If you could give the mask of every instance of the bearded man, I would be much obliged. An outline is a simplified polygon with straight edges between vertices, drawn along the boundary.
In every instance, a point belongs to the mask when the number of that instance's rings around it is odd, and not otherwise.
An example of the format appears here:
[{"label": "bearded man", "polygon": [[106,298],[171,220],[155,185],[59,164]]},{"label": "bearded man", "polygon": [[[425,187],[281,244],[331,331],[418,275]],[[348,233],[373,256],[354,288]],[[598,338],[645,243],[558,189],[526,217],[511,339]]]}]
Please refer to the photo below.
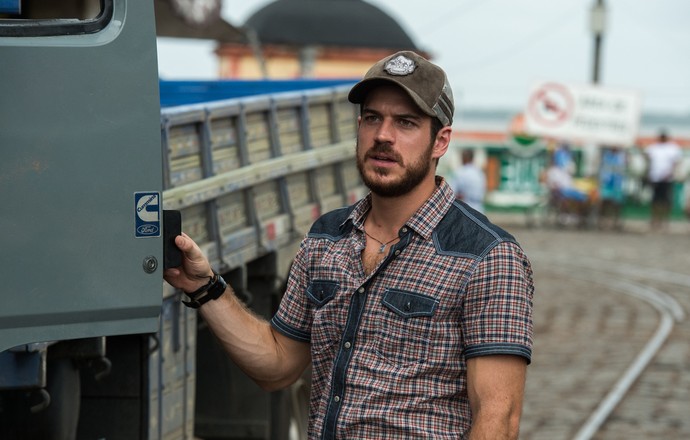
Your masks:
[{"label": "bearded man", "polygon": [[531,361],[533,280],[530,262],[513,237],[456,197],[450,186],[435,173],[439,159],[448,151],[455,103],[444,70],[413,52],[403,51],[380,60],[349,93],[349,101],[360,105],[356,151],[358,170],[371,193],[353,205],[325,214],[315,222],[296,255],[280,307],[269,323],[251,314],[212,269],[196,244],[184,234],[175,241],[184,254],[184,266],[166,271],[165,278],[172,285],[198,298],[206,290],[217,290],[211,301],[197,301],[202,315],[236,364],[265,389],[274,390],[289,386],[312,364],[309,439],[395,439],[424,438],[517,439],[527,365]]}]

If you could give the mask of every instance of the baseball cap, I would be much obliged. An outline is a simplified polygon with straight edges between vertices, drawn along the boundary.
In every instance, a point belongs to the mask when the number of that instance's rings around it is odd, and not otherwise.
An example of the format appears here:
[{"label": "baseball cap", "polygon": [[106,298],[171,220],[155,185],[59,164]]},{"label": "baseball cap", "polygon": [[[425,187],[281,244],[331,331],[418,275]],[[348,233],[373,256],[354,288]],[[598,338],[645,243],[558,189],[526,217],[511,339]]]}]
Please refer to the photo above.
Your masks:
[{"label": "baseball cap", "polygon": [[430,116],[438,118],[444,126],[452,125],[454,109],[453,94],[445,72],[438,66],[412,51],[401,51],[384,58],[372,66],[365,75],[363,79],[353,86],[349,93],[348,98],[351,103],[362,104],[371,88],[383,82],[391,82],[401,87],[424,113]]}]

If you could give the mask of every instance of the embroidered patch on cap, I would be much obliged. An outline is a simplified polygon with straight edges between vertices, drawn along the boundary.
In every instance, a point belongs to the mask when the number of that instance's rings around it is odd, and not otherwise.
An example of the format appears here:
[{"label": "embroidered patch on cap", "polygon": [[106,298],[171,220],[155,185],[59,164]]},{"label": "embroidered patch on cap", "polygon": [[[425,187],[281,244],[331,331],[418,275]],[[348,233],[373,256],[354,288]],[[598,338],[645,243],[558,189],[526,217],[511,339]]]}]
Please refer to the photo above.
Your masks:
[{"label": "embroidered patch on cap", "polygon": [[400,55],[388,61],[385,65],[384,70],[390,74],[393,75],[403,76],[411,74],[415,70],[416,66],[414,62],[410,59],[404,56]]}]

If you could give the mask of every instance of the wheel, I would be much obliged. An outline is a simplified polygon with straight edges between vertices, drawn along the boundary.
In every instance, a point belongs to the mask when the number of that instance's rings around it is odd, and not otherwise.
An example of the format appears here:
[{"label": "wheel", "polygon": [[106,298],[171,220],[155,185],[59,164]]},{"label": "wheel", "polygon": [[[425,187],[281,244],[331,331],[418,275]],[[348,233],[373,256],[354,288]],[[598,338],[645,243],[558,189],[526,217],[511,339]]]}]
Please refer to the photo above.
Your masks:
[{"label": "wheel", "polygon": [[76,436],[80,404],[80,381],[79,372],[71,359],[52,359],[48,361],[46,375],[47,385],[45,390],[33,390],[16,392],[10,397],[5,399],[0,423],[9,431],[1,430],[3,440],[74,440]]}]

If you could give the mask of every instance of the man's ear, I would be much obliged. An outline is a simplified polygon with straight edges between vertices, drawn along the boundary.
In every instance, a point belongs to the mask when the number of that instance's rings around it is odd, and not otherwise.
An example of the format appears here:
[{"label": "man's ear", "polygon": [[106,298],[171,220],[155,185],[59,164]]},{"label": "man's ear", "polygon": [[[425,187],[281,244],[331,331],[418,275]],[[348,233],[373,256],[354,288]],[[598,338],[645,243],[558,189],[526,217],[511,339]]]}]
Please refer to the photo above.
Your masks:
[{"label": "man's ear", "polygon": [[435,138],[433,152],[433,157],[438,158],[442,157],[447,151],[450,143],[452,132],[452,128],[449,126],[445,126],[437,133]]}]

